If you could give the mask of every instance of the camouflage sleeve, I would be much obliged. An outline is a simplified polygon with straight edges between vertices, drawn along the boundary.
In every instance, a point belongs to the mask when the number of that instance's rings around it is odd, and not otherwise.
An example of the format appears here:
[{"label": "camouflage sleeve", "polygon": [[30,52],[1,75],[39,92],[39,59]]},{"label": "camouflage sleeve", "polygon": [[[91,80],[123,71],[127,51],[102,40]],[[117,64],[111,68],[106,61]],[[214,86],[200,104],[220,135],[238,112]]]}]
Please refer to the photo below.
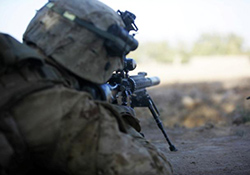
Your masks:
[{"label": "camouflage sleeve", "polygon": [[68,174],[79,175],[85,174],[124,175],[135,175],[139,174],[150,175],[165,175],[172,174],[172,169],[170,164],[162,154],[153,146],[143,138],[131,127],[125,124],[119,115],[109,104],[92,100],[90,96],[86,93],[62,88],[57,88],[44,91],[31,95],[18,104],[12,111],[13,115],[17,121],[31,151],[39,165],[52,169],[60,170]]}]

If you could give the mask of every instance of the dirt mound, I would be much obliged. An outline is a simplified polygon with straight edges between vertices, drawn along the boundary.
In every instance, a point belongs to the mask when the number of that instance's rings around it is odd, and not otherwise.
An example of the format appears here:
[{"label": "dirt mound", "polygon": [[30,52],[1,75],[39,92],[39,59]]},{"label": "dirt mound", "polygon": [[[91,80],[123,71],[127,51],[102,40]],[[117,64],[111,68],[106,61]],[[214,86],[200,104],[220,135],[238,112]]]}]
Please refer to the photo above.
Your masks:
[{"label": "dirt mound", "polygon": [[[211,123],[215,125],[226,125],[234,123],[238,124],[250,121],[250,100],[245,100],[250,94],[250,79],[241,79],[239,80],[220,82],[187,83],[166,85],[153,88],[148,91],[158,108],[161,114],[161,119],[166,127],[183,126],[189,128],[197,127],[205,125],[207,123]],[[143,116],[142,120],[146,119],[150,124],[153,120],[150,113],[146,110],[142,109],[136,109],[138,116]]]}]

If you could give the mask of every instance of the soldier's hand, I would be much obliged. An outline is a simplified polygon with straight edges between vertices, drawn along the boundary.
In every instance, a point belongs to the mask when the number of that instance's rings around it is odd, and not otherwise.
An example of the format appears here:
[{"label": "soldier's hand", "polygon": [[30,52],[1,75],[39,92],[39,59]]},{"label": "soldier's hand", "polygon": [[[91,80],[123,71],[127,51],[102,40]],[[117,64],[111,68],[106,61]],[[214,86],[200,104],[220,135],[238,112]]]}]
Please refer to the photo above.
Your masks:
[{"label": "soldier's hand", "polygon": [[127,106],[119,105],[113,105],[113,106],[119,113],[125,121],[128,124],[133,127],[136,131],[140,132],[141,131],[141,127],[140,126],[139,121],[135,116],[135,112],[133,108]]},{"label": "soldier's hand", "polygon": [[114,105],[114,108],[123,116],[130,116],[135,117],[135,112],[133,108],[127,106],[119,105]]}]

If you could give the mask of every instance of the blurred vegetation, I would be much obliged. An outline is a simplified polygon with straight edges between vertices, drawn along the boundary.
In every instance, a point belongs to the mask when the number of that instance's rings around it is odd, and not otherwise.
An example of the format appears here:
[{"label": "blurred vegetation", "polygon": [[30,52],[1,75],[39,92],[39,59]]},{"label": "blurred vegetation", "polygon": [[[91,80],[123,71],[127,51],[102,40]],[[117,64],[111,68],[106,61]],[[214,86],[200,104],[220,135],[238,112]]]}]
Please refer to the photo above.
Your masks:
[{"label": "blurred vegetation", "polygon": [[199,39],[195,42],[193,47],[192,50],[192,54],[195,55],[237,55],[242,54],[244,53],[243,48],[243,38],[234,34],[222,35],[215,33],[213,34],[205,34],[201,35]]},{"label": "blurred vegetation", "polygon": [[183,42],[179,42],[174,46],[170,44],[170,43],[166,41],[150,42],[141,43],[139,47],[136,51],[131,53],[129,56],[135,58],[139,62],[151,60],[167,63],[179,62],[184,63],[188,62],[191,57],[196,56],[201,56],[224,55],[250,55],[250,49],[244,48],[244,39],[236,34],[230,34],[208,33],[203,33],[193,44],[189,45]]}]

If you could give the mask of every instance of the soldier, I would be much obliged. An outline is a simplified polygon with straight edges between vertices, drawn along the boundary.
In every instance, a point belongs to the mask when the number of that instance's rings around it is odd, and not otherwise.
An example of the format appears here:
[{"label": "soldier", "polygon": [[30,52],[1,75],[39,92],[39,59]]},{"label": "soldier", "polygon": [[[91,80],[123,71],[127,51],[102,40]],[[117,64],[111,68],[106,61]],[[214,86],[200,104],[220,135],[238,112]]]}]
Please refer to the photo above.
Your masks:
[{"label": "soldier", "polygon": [[3,175],[41,174],[50,173],[56,174],[89,175],[99,174],[110,175],[146,175],[165,175],[172,174],[172,167],[165,157],[152,145],[140,135],[140,125],[134,117],[133,110],[120,106],[115,106],[98,99],[98,86],[106,82],[111,76],[114,70],[123,69],[123,56],[136,48],[133,44],[137,41],[124,30],[125,25],[119,15],[101,2],[94,0],[55,0],[48,3],[38,11],[36,15],[30,23],[24,35],[24,45],[4,33],[0,35],[0,124],[0,170]]}]

